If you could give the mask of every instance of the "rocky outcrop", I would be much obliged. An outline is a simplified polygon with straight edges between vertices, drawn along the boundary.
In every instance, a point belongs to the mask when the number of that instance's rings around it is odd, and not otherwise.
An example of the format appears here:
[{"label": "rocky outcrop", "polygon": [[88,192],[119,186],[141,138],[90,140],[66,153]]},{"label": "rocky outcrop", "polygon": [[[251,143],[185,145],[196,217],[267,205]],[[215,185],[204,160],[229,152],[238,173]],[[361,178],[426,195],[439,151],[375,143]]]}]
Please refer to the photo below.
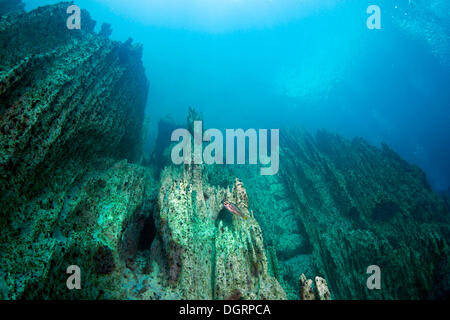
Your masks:
[{"label": "rocky outcrop", "polygon": [[[154,156],[146,162],[151,168],[140,165],[143,116],[147,93],[147,82],[141,60],[142,48],[129,41],[122,43],[108,40],[111,30],[105,23],[99,35],[93,32],[95,22],[83,11],[82,30],[67,30],[66,23],[68,2],[0,17],[0,207],[0,299],[306,299],[400,299],[443,298],[449,296],[449,199],[441,197],[430,188],[422,171],[404,161],[388,147],[376,148],[359,139],[350,141],[322,131],[313,136],[301,130],[281,130],[280,173],[274,176],[260,176],[258,166],[235,166],[171,165],[168,137],[175,126],[170,120],[162,121]],[[70,264],[81,267],[83,290],[68,290],[66,269]],[[381,290],[368,290],[366,283],[370,264],[381,268]],[[235,203],[248,219],[234,215],[222,208],[224,198]],[[192,122],[202,117],[191,109],[187,126],[192,132]]]},{"label": "rocky outcrop", "polygon": [[[262,228],[270,264],[270,268],[286,292],[289,299],[299,299],[298,277],[303,273],[310,278],[314,278],[317,274],[313,266],[311,245],[309,243],[309,239],[299,218],[294,204],[280,174],[272,176],[261,176],[259,168],[250,166],[236,166],[231,169],[229,175],[240,177],[245,183],[249,197],[249,204]],[[280,159],[282,162],[284,156],[280,155]]]},{"label": "rocky outcrop", "polygon": [[[248,199],[244,186],[237,179],[231,189],[218,186],[211,185],[203,173],[202,166],[193,165],[185,168],[168,167],[162,174],[158,205],[157,219],[158,239],[153,245],[159,249],[161,276],[167,280],[168,285],[174,288],[183,299],[285,299],[286,295],[276,279],[268,274],[268,265],[261,230],[252,212],[248,212]],[[248,219],[233,215],[224,209],[221,200],[227,199],[239,206]]]},{"label": "rocky outcrop", "polygon": [[[106,24],[98,35],[93,32],[94,23],[85,11],[82,16],[82,30],[67,30],[66,23],[68,2],[6,17],[0,20],[0,41],[5,44],[0,51],[0,131],[1,228],[0,243],[0,291],[2,298],[13,299],[212,299],[285,299],[286,295],[276,279],[270,276],[260,227],[249,210],[245,188],[237,181],[232,189],[211,185],[201,167],[191,166],[184,168],[169,167],[162,172],[159,192],[151,170],[133,163],[140,160],[143,115],[147,92],[147,83],[141,61],[141,48],[128,41],[124,43],[109,41],[110,27]],[[67,290],[67,268],[72,265],[80,266],[83,290]],[[250,218],[244,220],[222,210],[221,200],[225,197],[237,203]],[[167,163],[162,160],[154,165],[158,171]]]},{"label": "rocky outcrop", "polygon": [[132,45],[131,41],[124,43],[110,41],[92,32],[95,23],[85,11],[82,16],[83,30],[68,30],[65,24],[67,4],[62,4],[40,8],[28,13],[14,16],[0,21],[0,42],[5,45],[0,51],[1,70],[0,77],[0,129],[2,134],[0,142],[1,162],[0,178],[18,188],[23,195],[30,191],[29,178],[47,174],[66,159],[81,158],[88,159],[100,156],[111,156],[139,160],[142,124],[148,86],[141,60],[142,47]]},{"label": "rocky outcrop", "polygon": [[314,293],[313,286],[313,282],[311,279],[307,279],[305,275],[303,273],[300,277],[299,282],[300,292],[300,296],[301,300],[305,300],[309,301],[312,300],[316,300],[316,297]]},{"label": "rocky outcrop", "polygon": [[24,11],[24,3],[20,0],[0,0],[0,16],[13,13],[19,13]]},{"label": "rocky outcrop", "polygon": [[316,297],[320,300],[331,300],[331,296],[326,280],[320,277],[316,277],[315,280],[315,291]]},{"label": "rocky outcrop", "polygon": [[[300,129],[282,129],[280,140],[280,173],[275,176],[261,177],[255,167],[233,168],[233,173],[245,182],[250,200],[249,204],[261,226],[267,248],[272,248],[270,256],[276,255],[276,276],[290,299],[298,299],[300,290],[298,278],[303,272],[308,279],[319,275],[327,280],[333,299],[422,299],[430,297],[438,289],[440,297],[448,296],[450,289],[445,283],[448,277],[442,266],[448,265],[449,207],[429,186],[424,173],[418,168],[407,163],[388,147],[376,148],[361,139],[349,141],[331,133],[319,132],[314,136]],[[382,290],[368,290],[366,283],[368,277],[367,268],[371,265],[378,265],[381,269]]]},{"label": "rocky outcrop", "polygon": [[303,273],[299,278],[300,296],[301,300],[331,300],[331,296],[325,279],[318,277],[315,278],[315,285],[313,289],[313,282],[311,279],[307,279]]},{"label": "rocky outcrop", "polygon": [[[152,263],[156,264],[155,269],[159,270],[158,279],[183,299],[286,299],[286,295],[279,283],[274,277],[267,257],[260,226],[249,209],[249,201],[245,187],[228,169],[222,166],[188,165],[180,166],[168,165],[161,173],[158,201],[158,209],[155,213],[157,236],[152,246]],[[170,163],[170,146],[167,142],[170,138],[170,134],[176,126],[170,121],[160,121],[157,143],[158,158],[153,157],[155,167],[161,168]],[[225,198],[239,207],[248,219],[234,215],[226,210],[222,203]],[[190,107],[186,127],[192,133],[194,121],[203,117]]]},{"label": "rocky outcrop", "polygon": [[[432,191],[423,172],[418,168],[408,164],[386,145],[379,149],[369,145],[361,139],[349,141],[332,134],[320,132],[314,137],[300,130],[283,132],[282,143],[284,156],[280,168],[285,185],[288,189],[299,220],[303,225],[311,247],[315,273],[323,275],[327,279],[333,295],[340,299],[413,299],[428,298],[438,271],[437,266],[448,259],[449,214],[448,209],[438,195]],[[381,267],[382,290],[369,290],[366,285],[368,276],[366,272],[369,265],[377,265]]]},{"label": "rocky outcrop", "polygon": [[[148,86],[141,60],[141,47],[126,43],[115,42],[93,32],[94,23],[87,12],[82,12],[82,30],[67,30],[66,23],[68,2],[56,5],[43,7],[27,13],[20,13],[0,18],[0,164],[0,225],[2,231],[0,237],[0,292],[9,299],[30,298],[76,298],[123,297],[117,277],[135,256],[139,232],[131,239],[121,240],[130,224],[136,230],[152,209],[146,200],[153,185],[148,170],[131,163],[140,160],[142,124]],[[81,266],[84,289],[83,293],[66,290],[66,268],[73,264]]]}]

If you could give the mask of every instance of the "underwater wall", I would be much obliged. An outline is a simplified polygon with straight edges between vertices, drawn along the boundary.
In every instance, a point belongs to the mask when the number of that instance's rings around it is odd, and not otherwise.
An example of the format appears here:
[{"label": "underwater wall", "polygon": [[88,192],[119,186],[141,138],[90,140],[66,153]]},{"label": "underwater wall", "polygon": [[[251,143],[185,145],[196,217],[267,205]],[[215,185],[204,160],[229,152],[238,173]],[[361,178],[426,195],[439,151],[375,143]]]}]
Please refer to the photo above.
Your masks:
[{"label": "underwater wall", "polygon": [[[272,176],[261,176],[257,166],[237,166],[209,169],[218,183],[230,184],[228,176],[240,177],[246,187],[249,199],[249,207],[262,228],[270,269],[285,290],[289,299],[298,299],[302,281],[298,278],[303,272],[309,279],[318,275],[326,279],[333,299],[441,299],[448,297],[450,286],[449,257],[448,239],[450,235],[449,208],[447,199],[432,190],[423,171],[416,166],[409,164],[385,144],[379,149],[358,138],[351,141],[325,131],[320,131],[313,135],[301,129],[287,128],[280,130],[280,173]],[[369,290],[366,284],[369,276],[366,269],[373,265],[379,266],[382,271],[381,290]]]},{"label": "underwater wall", "polygon": [[[322,130],[314,135],[300,129],[280,128],[280,172],[273,176],[260,176],[260,166],[172,165],[170,159],[170,132],[179,126],[167,119],[161,121],[153,157],[143,159],[144,112],[149,86],[142,63],[142,47],[129,41],[122,43],[108,39],[109,27],[105,24],[99,33],[94,33],[95,22],[83,11],[83,29],[70,31],[66,26],[68,2],[28,11],[10,10],[0,20],[0,299],[331,299],[438,299],[448,297],[450,290],[449,246],[449,200],[433,191],[421,169],[408,163],[386,145],[377,148],[360,139],[348,140]],[[368,290],[367,285],[367,267],[378,264],[382,271],[382,290]],[[82,290],[67,290],[67,271],[71,265],[81,269]],[[240,209],[241,215],[230,214],[222,205],[225,198]],[[192,122],[202,117],[191,108],[185,127],[192,130]]]},{"label": "underwater wall", "polygon": [[[108,40],[106,35],[93,33],[95,23],[86,12],[82,12],[82,30],[69,30],[66,26],[68,3],[42,7],[27,13],[15,13],[0,17],[0,190],[1,194],[0,277],[4,287],[3,294],[10,298],[40,297],[39,290],[50,290],[48,279],[54,276],[52,269],[66,255],[73,255],[70,248],[85,254],[84,250],[94,248],[87,241],[95,241],[95,233],[88,227],[97,217],[86,217],[88,211],[101,210],[108,212],[107,205],[100,202],[94,205],[96,188],[108,187],[116,175],[119,192],[136,194],[122,204],[121,213],[125,218],[126,210],[134,211],[140,202],[139,195],[143,192],[144,170],[129,164],[115,164],[116,159],[126,159],[132,162],[141,160],[142,123],[147,97],[148,85],[141,59],[142,47],[129,41],[124,43]],[[123,195],[115,193],[109,202]],[[127,173],[118,175],[122,170]],[[104,174],[110,178],[101,178]]]},{"label": "underwater wall", "polygon": [[[288,129],[280,131],[280,174],[272,177],[262,177],[256,174],[241,175],[248,188],[250,205],[261,224],[268,246],[273,246],[278,257],[280,280],[291,297],[298,292],[296,287],[292,287],[301,271],[310,276],[317,273],[326,279],[333,297],[339,299],[412,299],[445,298],[449,291],[449,206],[429,185],[423,171],[401,159],[395,152],[384,144],[381,149],[371,146],[362,139],[346,140],[337,135],[322,131],[312,135],[300,129]],[[382,271],[382,290],[369,290],[366,285],[367,268],[372,265],[378,265]]]},{"label": "underwater wall", "polygon": [[[380,150],[359,139],[348,141],[336,135],[320,131],[313,137],[299,131],[288,132],[284,138],[286,148],[282,172],[283,179],[311,244],[314,264],[316,272],[325,276],[332,291],[339,299],[418,299],[437,298],[440,293],[438,289],[446,286],[447,293],[440,298],[448,296],[449,266],[449,208],[444,202],[430,187],[422,170],[401,159],[395,152],[384,144]],[[365,284],[368,277],[366,271],[369,265],[378,265],[382,271],[382,290],[369,290]]]},{"label": "underwater wall", "polygon": [[10,13],[19,12],[23,12],[24,10],[24,3],[20,0],[0,0],[0,15],[5,15]]}]

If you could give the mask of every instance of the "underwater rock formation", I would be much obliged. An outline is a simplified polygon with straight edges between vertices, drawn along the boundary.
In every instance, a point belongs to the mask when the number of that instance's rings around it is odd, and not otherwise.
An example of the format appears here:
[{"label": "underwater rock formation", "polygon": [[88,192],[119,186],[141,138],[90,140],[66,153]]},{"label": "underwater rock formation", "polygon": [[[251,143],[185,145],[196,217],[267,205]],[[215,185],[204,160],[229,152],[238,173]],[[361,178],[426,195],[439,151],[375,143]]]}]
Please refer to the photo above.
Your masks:
[{"label": "underwater rock formation", "polygon": [[[115,296],[100,292],[113,284],[114,273],[118,274],[126,261],[119,257],[122,249],[121,237],[128,224],[139,214],[146,215],[144,198],[151,185],[146,169],[130,163],[141,159],[142,122],[147,95],[148,85],[141,59],[142,48],[131,44],[111,41],[93,32],[95,23],[86,11],[82,11],[82,30],[68,30],[66,23],[68,2],[55,5],[42,7],[30,12],[0,17],[0,159],[0,225],[2,231],[0,237],[0,275],[7,275],[0,280],[2,294],[12,299],[27,298],[91,298]],[[65,286],[67,266],[80,265],[83,274],[84,293],[70,292]],[[112,274],[105,280],[103,274]]]},{"label": "underwater rock formation", "polygon": [[[289,299],[299,299],[299,287],[298,282],[299,276],[303,273],[309,278],[313,278],[317,275],[312,264],[312,252],[309,240],[300,219],[297,214],[294,203],[291,201],[290,196],[280,174],[272,176],[260,176],[258,167],[246,166],[248,167],[236,166],[227,174],[236,176],[243,180],[247,187],[247,191],[249,196],[249,205],[254,210],[256,218],[261,226],[267,250],[271,272],[278,280],[285,290]],[[279,160],[283,161],[282,155]]]},{"label": "underwater rock formation", "polygon": [[316,300],[316,298],[313,289],[312,281],[311,279],[307,279],[305,275],[303,273],[300,277],[299,282],[300,292],[300,296],[301,300]]},{"label": "underwater rock formation", "polygon": [[315,279],[315,289],[316,297],[320,300],[331,300],[331,295],[329,291],[326,280],[322,278],[317,276]]},{"label": "underwater rock formation", "polygon": [[[93,32],[95,22],[83,11],[83,30],[68,30],[65,24],[67,3],[39,8],[28,13],[20,12],[0,17],[0,210],[0,298],[5,299],[303,299],[397,299],[444,298],[449,296],[449,201],[434,192],[420,169],[407,163],[388,147],[376,148],[359,139],[350,141],[323,131],[313,136],[301,130],[281,130],[280,173],[274,176],[260,176],[258,166],[173,166],[169,160],[169,136],[175,124],[168,120],[161,121],[154,155],[145,166],[141,165],[144,112],[148,86],[141,60],[142,47],[108,40],[111,30],[105,23],[100,35]],[[80,266],[82,273],[82,290],[68,290],[66,269],[72,265]],[[381,290],[368,290],[366,283],[370,264],[381,267]],[[232,214],[223,208],[223,199],[233,202],[248,219]],[[202,116],[191,109],[187,126],[192,130],[192,122]]]},{"label": "underwater rock formation", "polygon": [[[361,139],[348,141],[336,135],[320,132],[314,137],[301,130],[283,131],[281,141],[282,149],[281,176],[287,189],[298,219],[304,227],[304,233],[311,247],[313,266],[316,274],[323,275],[327,280],[333,296],[340,299],[426,299],[433,290],[434,279],[440,278],[438,265],[448,262],[449,212],[443,201],[430,187],[423,172],[418,168],[407,163],[385,145],[380,149],[369,145]],[[382,290],[369,290],[365,284],[369,275],[365,272],[370,265],[378,265],[381,269]]]},{"label": "underwater rock formation", "polygon": [[[203,175],[202,166],[191,165],[184,168],[167,167],[162,174],[157,217],[158,241],[153,245],[160,249],[161,268],[166,274],[168,285],[174,287],[182,298],[191,299],[232,299],[238,297],[242,299],[287,299],[284,291],[276,279],[268,274],[268,264],[263,243],[261,230],[252,213],[248,211],[248,199],[244,186],[237,179],[231,189],[211,185]],[[223,198],[236,204],[248,218],[248,220],[224,210],[222,203]]]},{"label": "underwater rock formation", "polygon": [[[449,263],[449,207],[439,195],[431,189],[422,170],[406,162],[385,145],[381,149],[372,146],[361,139],[350,141],[326,132],[319,132],[314,136],[300,129],[282,129],[280,139],[280,173],[275,176],[260,176],[256,167],[233,168],[232,172],[246,184],[249,197],[249,205],[261,226],[274,273],[290,299],[298,299],[300,290],[298,278],[303,272],[309,279],[318,275],[326,279],[333,298],[342,299],[423,299],[438,296],[443,299],[450,293],[450,287],[445,284],[449,274],[441,267]],[[366,283],[368,278],[367,269],[370,265],[378,265],[381,269],[382,290],[368,290]]]},{"label": "underwater rock formation", "polygon": [[301,300],[331,300],[331,296],[325,279],[318,277],[315,278],[315,285],[313,289],[313,282],[311,279],[307,279],[303,273],[299,278],[300,296]]},{"label": "underwater rock formation", "polygon": [[24,11],[24,3],[20,0],[0,0],[0,16],[1,16],[12,13],[19,13]]}]

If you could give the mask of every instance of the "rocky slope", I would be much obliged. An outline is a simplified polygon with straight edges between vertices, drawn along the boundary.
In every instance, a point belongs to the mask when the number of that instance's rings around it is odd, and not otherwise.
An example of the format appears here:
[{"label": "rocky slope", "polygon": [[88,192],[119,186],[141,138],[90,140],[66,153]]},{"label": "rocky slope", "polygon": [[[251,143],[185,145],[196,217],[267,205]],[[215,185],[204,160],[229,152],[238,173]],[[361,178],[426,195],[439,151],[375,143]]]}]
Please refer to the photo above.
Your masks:
[{"label": "rocky slope", "polygon": [[21,0],[0,0],[0,16],[6,15],[7,14],[23,12],[24,10],[24,2],[23,4]]},{"label": "rocky slope", "polygon": [[[448,203],[430,188],[422,170],[407,163],[384,144],[381,149],[371,146],[361,139],[350,141],[326,132],[320,132],[313,136],[299,129],[281,130],[280,172],[278,176],[262,177],[254,170],[235,169],[235,173],[239,175],[247,186],[251,207],[261,225],[268,247],[272,247],[278,258],[278,278],[290,298],[296,298],[298,291],[298,273],[305,273],[309,278],[319,274],[327,280],[332,296],[339,299],[410,299],[445,298],[449,293],[449,209]],[[368,290],[366,283],[369,276],[366,272],[370,265],[380,265],[382,290]]]},{"label": "rocky slope", "polygon": [[[310,242],[316,272],[325,276],[332,291],[337,298],[353,299],[357,298],[410,299],[428,298],[437,280],[445,277],[439,265],[448,264],[449,254],[448,242],[449,236],[449,209],[438,195],[432,191],[423,172],[418,168],[407,163],[385,145],[380,149],[371,146],[359,138],[349,141],[325,132],[319,132],[314,138],[300,131],[287,133],[283,138],[286,154],[283,165],[282,175]],[[382,272],[382,290],[368,290],[366,284],[367,276],[366,271],[369,265],[379,265]]]},{"label": "rocky slope", "polygon": [[[449,205],[430,188],[422,171],[404,161],[388,147],[376,148],[359,139],[349,141],[323,131],[313,136],[301,130],[281,129],[280,172],[275,176],[260,176],[258,166],[175,166],[171,165],[169,135],[176,126],[168,118],[161,122],[154,157],[141,162],[144,113],[148,86],[141,60],[142,48],[129,41],[123,43],[107,40],[111,28],[104,24],[99,34],[93,33],[94,21],[83,11],[82,30],[68,30],[65,26],[67,3],[39,8],[29,13],[17,12],[0,18],[0,235],[0,298],[7,299],[304,299],[411,299],[448,297],[450,284],[449,265]],[[366,285],[368,265],[378,265],[381,269],[382,289],[369,291]],[[66,269],[71,265],[80,266],[82,290],[68,290]],[[220,202],[225,199],[235,203],[248,219],[227,212]],[[186,127],[192,129],[192,122],[201,117],[191,109]]]},{"label": "rocky slope", "polygon": [[[95,23],[86,12],[82,12],[82,30],[68,30],[66,23],[68,2],[44,7],[30,12],[8,15],[0,17],[0,163],[0,205],[2,212],[0,219],[1,232],[0,239],[0,279],[3,295],[9,298],[68,297],[63,273],[58,269],[68,264],[86,265],[94,258],[97,248],[105,246],[117,252],[117,237],[125,224],[142,205],[146,188],[146,170],[126,162],[114,163],[121,159],[127,159],[131,162],[139,160],[142,132],[142,121],[147,95],[148,86],[141,60],[142,48],[134,45],[129,41],[125,43],[115,42],[93,32]],[[97,292],[87,292],[83,297],[97,297]],[[89,269],[85,268],[86,281],[91,281]],[[95,291],[94,284],[86,286]],[[53,279],[62,279],[54,284]]]},{"label": "rocky slope", "polygon": [[[147,82],[141,60],[141,48],[128,42],[122,43],[108,40],[109,29],[106,25],[98,35],[92,31],[95,24],[84,11],[82,18],[82,30],[69,30],[65,27],[67,3],[38,8],[32,12],[3,16],[0,21],[1,59],[0,88],[0,180],[1,184],[0,293],[3,299],[253,299],[262,298],[285,299],[285,293],[275,278],[269,275],[261,231],[257,221],[246,211],[250,218],[244,222],[221,211],[221,198],[228,196],[245,208],[248,200],[244,187],[238,181],[232,189],[215,187],[209,184],[200,167],[169,167],[160,174],[161,163],[156,163],[153,169],[133,163],[140,162],[143,115],[147,92]],[[66,286],[67,268],[72,265],[80,266],[82,290],[69,290]],[[162,182],[157,183],[154,177],[160,177]]]}]

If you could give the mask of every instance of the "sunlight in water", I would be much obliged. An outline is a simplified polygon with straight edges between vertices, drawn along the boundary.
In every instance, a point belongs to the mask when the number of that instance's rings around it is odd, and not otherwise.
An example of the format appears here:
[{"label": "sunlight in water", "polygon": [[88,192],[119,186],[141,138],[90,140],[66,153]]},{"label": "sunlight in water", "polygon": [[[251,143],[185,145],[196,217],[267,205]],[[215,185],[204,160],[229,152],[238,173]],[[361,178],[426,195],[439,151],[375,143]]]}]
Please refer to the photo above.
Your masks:
[{"label": "sunlight in water", "polygon": [[308,0],[132,0],[128,1],[116,0],[97,0],[124,14],[127,14],[130,19],[134,19],[146,24],[168,27],[192,29],[213,32],[272,26],[305,16],[320,8],[326,8],[332,6],[337,0],[324,0],[320,1]]}]

